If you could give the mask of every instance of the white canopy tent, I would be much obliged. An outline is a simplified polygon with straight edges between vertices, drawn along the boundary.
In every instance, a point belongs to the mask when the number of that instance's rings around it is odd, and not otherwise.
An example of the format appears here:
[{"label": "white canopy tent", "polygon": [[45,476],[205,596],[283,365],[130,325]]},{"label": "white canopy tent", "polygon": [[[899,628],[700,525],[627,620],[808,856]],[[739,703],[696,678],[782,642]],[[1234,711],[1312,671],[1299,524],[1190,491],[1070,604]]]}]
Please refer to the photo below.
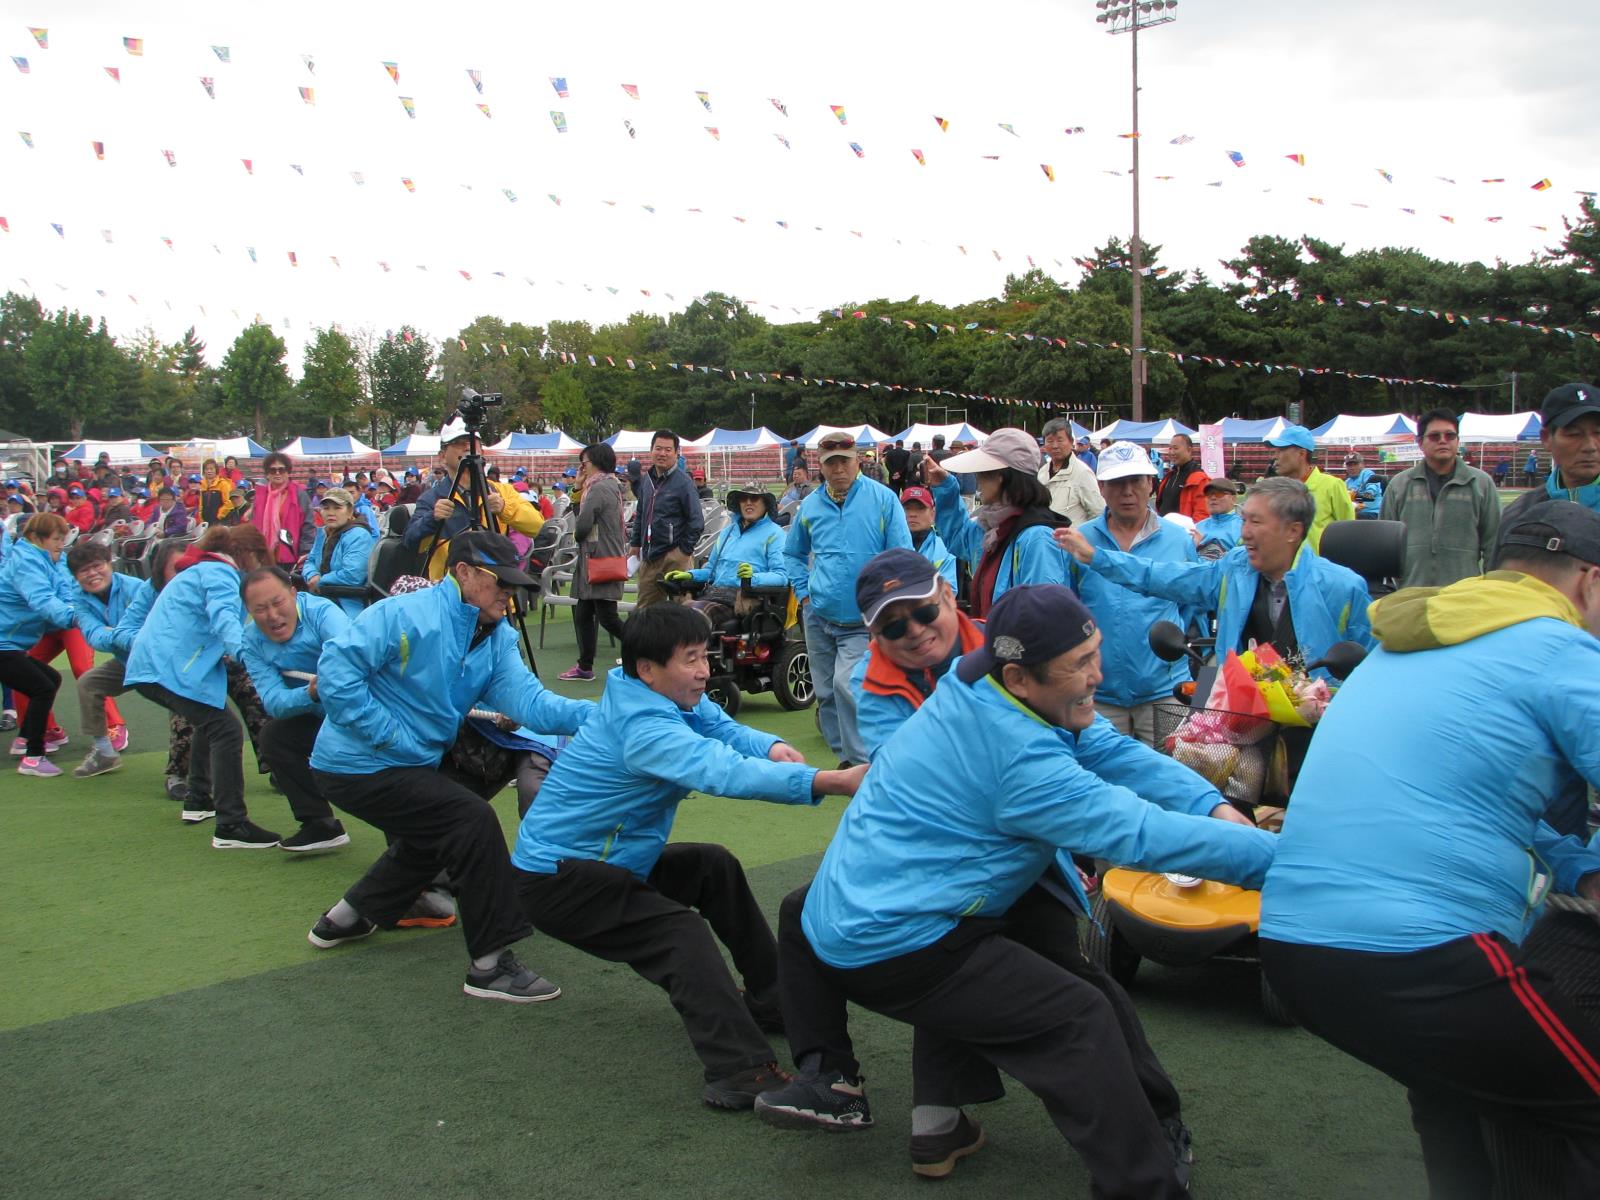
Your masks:
[{"label": "white canopy tent", "polygon": [[980,429],[964,422],[942,425],[917,423],[894,435],[892,440],[903,441],[908,448],[914,443],[920,443],[925,448],[931,447],[934,435],[943,436],[946,446],[958,440],[964,443],[981,442],[987,439],[988,434]]},{"label": "white canopy tent", "polygon": [[329,438],[298,437],[280,449],[292,458],[317,458],[344,459],[379,456],[379,452],[350,434]]},{"label": "white canopy tent", "polygon": [[1392,443],[1415,439],[1416,434],[1415,421],[1399,412],[1372,416],[1340,415],[1311,431],[1318,445],[1340,445]]},{"label": "white canopy tent", "polygon": [[647,454],[650,449],[654,431],[622,429],[605,440],[620,458],[625,455]]},{"label": "white canopy tent", "polygon": [[1477,443],[1529,441],[1539,441],[1542,425],[1538,412],[1529,412],[1506,414],[1469,413],[1460,415],[1460,442],[1465,443]]},{"label": "white canopy tent", "polygon": [[237,459],[253,458],[257,459],[264,458],[268,450],[247,436],[230,438],[208,438],[195,437],[191,438],[176,449],[190,451],[221,460],[231,456]]},{"label": "white canopy tent", "polygon": [[819,425],[799,437],[803,448],[816,449],[823,437],[831,433],[845,433],[850,435],[860,447],[877,446],[884,442],[893,440],[887,433],[868,424],[851,426]]}]

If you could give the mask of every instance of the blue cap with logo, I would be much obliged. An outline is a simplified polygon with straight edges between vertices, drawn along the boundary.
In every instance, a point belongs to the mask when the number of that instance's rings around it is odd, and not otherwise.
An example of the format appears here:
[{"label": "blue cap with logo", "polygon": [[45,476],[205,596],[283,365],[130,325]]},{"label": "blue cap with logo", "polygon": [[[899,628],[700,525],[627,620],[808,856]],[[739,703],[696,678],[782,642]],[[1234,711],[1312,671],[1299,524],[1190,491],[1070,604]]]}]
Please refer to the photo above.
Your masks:
[{"label": "blue cap with logo", "polygon": [[1265,439],[1265,444],[1276,448],[1299,447],[1313,454],[1317,448],[1311,431],[1303,426],[1288,423],[1280,432],[1272,437]]}]

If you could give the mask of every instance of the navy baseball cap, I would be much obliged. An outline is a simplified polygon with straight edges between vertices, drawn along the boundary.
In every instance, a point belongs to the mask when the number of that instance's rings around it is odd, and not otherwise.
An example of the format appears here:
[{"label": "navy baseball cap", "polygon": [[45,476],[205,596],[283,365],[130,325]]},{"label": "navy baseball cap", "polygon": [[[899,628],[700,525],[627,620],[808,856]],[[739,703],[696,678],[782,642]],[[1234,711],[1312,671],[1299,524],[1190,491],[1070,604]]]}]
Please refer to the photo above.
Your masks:
[{"label": "navy baseball cap", "polygon": [[1600,389],[1591,384],[1575,382],[1562,385],[1549,392],[1543,400],[1540,411],[1542,427],[1546,429],[1558,429],[1585,415],[1600,414]]},{"label": "navy baseball cap", "polygon": [[1303,426],[1287,423],[1279,434],[1265,440],[1265,444],[1276,448],[1299,447],[1313,454],[1317,448],[1311,431]]},{"label": "navy baseball cap", "polygon": [[856,600],[865,623],[871,625],[888,605],[900,600],[927,599],[936,594],[940,577],[933,563],[914,550],[903,548],[891,548],[876,555],[865,564],[858,575],[855,587]]},{"label": "navy baseball cap", "polygon": [[518,553],[514,545],[506,536],[484,530],[475,530],[457,536],[451,540],[447,566],[452,567],[463,562],[489,570],[504,584],[528,587],[535,586],[536,581],[520,569]]},{"label": "navy baseball cap", "polygon": [[1600,565],[1600,514],[1582,505],[1563,500],[1541,501],[1525,509],[1512,521],[1502,526],[1497,541],[1502,555],[1507,547],[1526,546],[1571,556],[1591,565]]},{"label": "navy baseball cap", "polygon": [[1056,583],[1009,588],[993,606],[984,624],[985,645],[963,657],[958,664],[958,677],[970,685],[993,670],[996,665],[1011,662],[1026,665],[1049,661],[1081,644],[1096,632],[1097,626],[1092,614],[1072,590]]}]

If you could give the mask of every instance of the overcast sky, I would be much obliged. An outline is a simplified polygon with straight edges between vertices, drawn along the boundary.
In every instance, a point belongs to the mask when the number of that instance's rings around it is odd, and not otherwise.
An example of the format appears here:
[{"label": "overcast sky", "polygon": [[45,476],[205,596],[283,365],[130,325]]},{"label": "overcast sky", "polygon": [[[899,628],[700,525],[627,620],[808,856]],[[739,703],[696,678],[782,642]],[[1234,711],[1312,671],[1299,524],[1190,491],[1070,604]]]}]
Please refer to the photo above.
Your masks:
[{"label": "overcast sky", "polygon": [[[667,313],[710,288],[745,296],[772,320],[808,319],[822,306],[915,294],[949,303],[993,295],[1032,260],[1064,281],[1077,277],[1071,260],[1129,227],[1129,38],[1105,35],[1091,0],[833,5],[770,3],[378,4],[3,0],[0,55],[26,57],[27,75],[0,57],[0,285],[103,316],[120,337],[149,324],[166,340],[195,324],[217,361],[242,326],[259,315],[288,340],[293,362],[314,325],[391,329],[407,322],[442,338],[482,312],[540,324],[554,318],[619,319],[638,309]],[[1600,188],[1598,6],[1512,4],[1181,0],[1176,22],[1140,36],[1144,235],[1171,265],[1211,274],[1254,233],[1310,234],[1349,246],[1407,245],[1442,259],[1521,261],[1557,242],[1581,190]],[[27,26],[48,27],[49,49],[40,49]],[[123,37],[143,38],[143,56],[129,55]]]}]

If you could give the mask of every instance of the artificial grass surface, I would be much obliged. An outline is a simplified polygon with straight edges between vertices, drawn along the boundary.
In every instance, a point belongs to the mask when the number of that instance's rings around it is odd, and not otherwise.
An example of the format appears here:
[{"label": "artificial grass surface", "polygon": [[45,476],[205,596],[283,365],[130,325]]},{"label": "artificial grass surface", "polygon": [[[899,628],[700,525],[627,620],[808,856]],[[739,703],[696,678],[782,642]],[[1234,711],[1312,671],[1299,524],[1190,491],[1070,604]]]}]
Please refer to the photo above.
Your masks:
[{"label": "artificial grass surface", "polygon": [[[304,931],[382,849],[380,833],[351,821],[352,847],[317,857],[209,849],[210,824],[186,828],[161,790],[165,714],[133,695],[124,707],[135,740],[122,772],[86,781],[6,777],[0,788],[0,842],[9,850],[0,931],[0,1060],[6,1067],[0,1194],[21,1197],[461,1197],[482,1195],[699,1197],[738,1189],[773,1196],[921,1194],[905,1160],[909,1115],[909,1030],[859,1010],[852,1021],[879,1129],[840,1137],[779,1133],[742,1114],[715,1113],[699,1104],[700,1068],[665,997],[629,972],[537,936],[522,944],[523,957],[566,989],[559,1002],[525,1007],[474,1001],[459,992],[466,959],[458,930],[390,932],[336,952],[313,950]],[[1145,968],[1133,992],[1154,1044],[1183,1092],[1199,1159],[1193,1193],[1230,1200],[1418,1196],[1425,1189],[1400,1089],[1302,1032],[1268,1027],[1259,1014],[1254,970],[1217,965],[1180,972]],[[723,841],[741,857],[774,924],[778,899],[809,877],[843,806],[835,799],[817,810],[697,797],[682,806],[675,838]],[[992,1145],[962,1165],[944,1189],[969,1195],[1087,1195],[1087,1176],[1034,1099],[1016,1088],[1008,1100],[979,1109]],[[830,762],[809,712],[786,714],[765,696],[748,698],[740,719],[784,735],[818,764]],[[251,773],[248,797],[255,820],[289,833],[287,803]],[[571,624],[554,621],[539,663],[547,681],[571,662]],[[67,769],[83,755],[69,682],[57,710],[75,741],[57,757]],[[510,835],[516,812],[509,791],[495,802]],[[555,684],[565,694],[598,696],[596,684]]]}]

